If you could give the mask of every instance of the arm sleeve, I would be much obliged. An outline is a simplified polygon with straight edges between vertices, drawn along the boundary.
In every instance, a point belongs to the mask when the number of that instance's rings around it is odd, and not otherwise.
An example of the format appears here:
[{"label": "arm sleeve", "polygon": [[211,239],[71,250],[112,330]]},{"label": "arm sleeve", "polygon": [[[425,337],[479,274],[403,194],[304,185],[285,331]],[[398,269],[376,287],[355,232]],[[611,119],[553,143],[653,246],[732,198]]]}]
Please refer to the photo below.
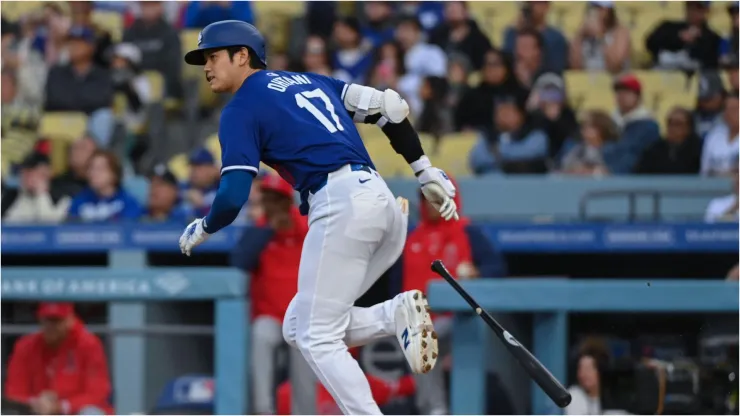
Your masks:
[{"label": "arm sleeve", "polygon": [[236,170],[244,170],[249,171],[256,175],[258,171],[261,154],[261,147],[258,123],[253,116],[251,111],[243,108],[229,106],[222,111],[218,133],[222,156],[222,164],[221,173]]},{"label": "arm sleeve", "polygon": [[111,384],[106,361],[102,346],[99,340],[95,339],[90,345],[87,352],[88,360],[84,368],[83,381],[84,388],[83,392],[66,400],[68,404],[68,410],[67,414],[78,414],[83,407],[91,405],[101,405],[106,404],[111,392]]},{"label": "arm sleeve", "polygon": [[28,344],[27,339],[21,338],[16,344],[10,357],[7,372],[7,377],[5,385],[5,396],[11,399],[24,402],[28,401],[31,397],[30,385],[30,381],[27,370],[28,366],[27,362],[27,354]]},{"label": "arm sleeve", "polygon": [[228,171],[222,174],[219,187],[210,210],[205,219],[204,225],[204,229],[208,234],[212,234],[229,225],[235,220],[242,208],[248,201],[253,178],[254,172],[248,171],[241,169],[237,169],[232,171]]}]

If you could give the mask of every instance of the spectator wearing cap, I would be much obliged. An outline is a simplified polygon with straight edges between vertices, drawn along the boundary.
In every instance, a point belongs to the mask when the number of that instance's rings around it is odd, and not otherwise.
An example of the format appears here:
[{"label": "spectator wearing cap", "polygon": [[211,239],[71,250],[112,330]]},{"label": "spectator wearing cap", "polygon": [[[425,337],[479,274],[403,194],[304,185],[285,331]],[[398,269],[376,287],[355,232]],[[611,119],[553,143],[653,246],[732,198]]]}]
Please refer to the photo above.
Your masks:
[{"label": "spectator wearing cap", "polygon": [[415,16],[405,16],[400,19],[396,29],[396,39],[399,43],[404,56],[404,67],[407,73],[402,76],[398,83],[399,91],[408,102],[412,116],[417,117],[421,114],[422,107],[418,92],[424,77],[429,76],[446,77],[447,71],[447,57],[442,49],[425,41],[425,36],[421,24]]},{"label": "spectator wearing cap", "polygon": [[635,173],[642,174],[659,174],[663,175],[676,174],[695,174],[699,173],[702,148],[702,142],[694,127],[694,117],[690,110],[676,106],[667,114],[665,137],[661,140],[657,141],[644,151],[635,169]]},{"label": "spectator wearing cap", "polygon": [[123,94],[126,98],[127,105],[123,122],[128,132],[138,132],[142,130],[146,121],[146,105],[150,103],[152,94],[151,85],[148,78],[141,71],[142,54],[140,50],[135,44],[123,42],[115,45],[111,69],[115,91]]},{"label": "spectator wearing cap", "polygon": [[346,17],[335,22],[332,38],[337,48],[332,55],[332,66],[334,69],[334,77],[342,80],[348,83],[363,83],[367,76],[371,67],[372,61],[372,54],[373,44],[368,40],[364,39],[361,33],[359,19],[352,17]]},{"label": "spectator wearing cap", "polygon": [[444,3],[444,21],[433,30],[430,35],[430,43],[437,45],[449,54],[454,53],[460,53],[467,57],[475,70],[480,70],[483,64],[485,52],[492,47],[487,37],[480,29],[474,19],[471,18],[466,3],[462,1],[451,1]]},{"label": "spectator wearing cap", "polygon": [[709,1],[685,1],[686,17],[684,21],[663,21],[646,39],[646,48],[652,55],[655,66],[662,69],[677,69],[689,71],[717,68],[719,57],[721,39],[719,35],[710,28],[708,23]]},{"label": "spectator wearing cap", "polygon": [[609,164],[610,174],[626,174],[632,172],[641,154],[656,141],[660,139],[660,129],[654,118],[647,108],[643,105],[641,96],[642,92],[642,87],[638,78],[632,74],[626,74],[616,80],[613,85],[616,96],[617,109],[613,117],[620,130],[620,139],[616,142],[615,154],[619,155],[618,159]]},{"label": "spectator wearing cap", "polygon": [[161,222],[167,221],[176,222],[186,222],[190,220],[187,210],[183,208],[180,203],[179,190],[179,184],[173,173],[168,170],[165,165],[157,165],[150,180],[147,210],[145,216],[146,220]]},{"label": "spectator wearing cap", "polygon": [[544,54],[543,61],[548,66],[543,70],[561,73],[568,67],[568,42],[563,34],[557,29],[548,24],[548,15],[550,8],[550,1],[528,1],[521,3],[521,11],[515,24],[507,28],[504,35],[504,51],[511,54],[515,54],[518,32],[523,31],[534,31],[540,34],[541,42],[541,49]]},{"label": "spectator wearing cap", "polygon": [[101,67],[106,68],[110,65],[110,53],[113,43],[111,34],[93,22],[92,14],[95,6],[93,1],[68,1],[71,18],[72,27],[83,27],[88,29],[92,32],[94,41],[94,50],[93,61]]},{"label": "spectator wearing cap", "polygon": [[189,179],[185,185],[183,191],[184,195],[183,199],[190,212],[190,216],[194,218],[200,218],[207,215],[215,197],[219,185],[220,171],[212,154],[208,149],[201,147],[191,153],[189,159],[190,168]]},{"label": "spectator wearing cap", "polygon": [[75,316],[72,303],[41,303],[37,313],[41,328],[39,332],[23,336],[16,343],[9,361],[4,397],[29,404],[34,413],[38,415],[75,415],[79,414],[94,415],[114,414],[114,410],[110,405],[109,400],[112,390],[104,349],[100,340],[86,329],[83,323]]},{"label": "spectator wearing cap", "polygon": [[724,175],[737,170],[737,163],[739,155],[738,124],[738,92],[736,89],[726,96],[725,100],[723,116],[723,122],[714,126],[707,135],[704,140],[700,171],[702,175],[711,176]]},{"label": "spectator wearing cap", "polygon": [[403,15],[415,16],[418,20],[426,33],[428,34],[440,24],[444,19],[444,2],[434,1],[406,1],[394,3],[397,7],[397,13]]},{"label": "spectator wearing cap", "polygon": [[533,119],[526,114],[525,97],[509,96],[497,98],[495,106],[494,127],[487,133],[483,133],[470,152],[469,161],[472,171],[478,175],[492,172],[509,173],[543,173],[547,171],[546,162],[549,152],[548,138],[545,132],[537,127]]},{"label": "spectator wearing cap", "polygon": [[85,112],[90,118],[88,128],[91,133],[101,146],[107,147],[113,132],[114,120],[112,109],[114,91],[112,78],[109,71],[97,65],[93,60],[95,38],[92,29],[82,26],[74,26],[69,31],[67,45],[69,51],[70,63],[66,65],[57,65],[50,70],[46,86],[46,96],[45,111]]},{"label": "spectator wearing cap", "polygon": [[738,175],[738,167],[736,162],[734,169],[728,174],[732,178],[730,194],[712,199],[708,205],[705,212],[705,222],[711,223],[720,222],[738,222],[738,194],[739,190]]},{"label": "spectator wearing cap", "polygon": [[527,96],[528,91],[519,84],[513,72],[512,63],[508,55],[496,49],[490,49],[484,55],[480,84],[465,93],[455,111],[454,120],[456,130],[467,130],[488,129],[493,123],[495,97],[508,96]]},{"label": "spectator wearing cap", "polygon": [[630,56],[631,48],[629,30],[619,22],[612,1],[590,1],[580,29],[572,41],[570,51],[570,65],[572,69],[580,69],[602,71],[606,71],[617,74],[630,68]]},{"label": "spectator wearing cap", "polygon": [[392,41],[394,37],[393,12],[393,7],[392,2],[386,1],[368,1],[363,3],[364,14],[366,19],[361,31],[364,38],[369,40],[375,48],[387,42]]},{"label": "spectator wearing cap", "polygon": [[[264,215],[256,221],[257,231],[244,234],[232,253],[231,265],[251,274],[252,324],[251,374],[253,378],[255,409],[257,414],[275,414],[274,393],[275,349],[283,345],[282,322],[286,311],[297,290],[298,276],[302,245],[308,229],[307,219],[301,216],[294,202],[295,194],[291,186],[276,174],[268,174],[262,180],[260,186],[262,192],[261,199]],[[298,355],[291,355],[292,359],[302,360]]]},{"label": "spectator wearing cap", "polygon": [[52,189],[56,189],[63,195],[70,197],[74,197],[87,187],[87,172],[90,159],[97,150],[97,146],[93,138],[87,135],[74,141],[68,148],[67,167],[66,171],[54,178],[52,182]]},{"label": "spectator wearing cap", "polygon": [[51,187],[51,170],[49,159],[44,155],[33,153],[24,160],[20,168],[20,188],[8,190],[2,200],[2,218],[5,223],[23,223],[27,224],[40,223],[58,223],[64,220],[70,203],[70,199]]},{"label": "spectator wearing cap", "polygon": [[[139,5],[141,12],[139,16],[123,33],[123,42],[135,44],[141,52],[141,71],[155,71],[160,73],[164,79],[165,85],[165,97],[173,99],[179,99],[183,97],[182,82],[182,68],[181,45],[179,35],[175,28],[166,21],[164,7],[161,1],[141,1]],[[202,2],[190,2],[190,8],[195,3]],[[215,6],[216,2],[206,2]]]},{"label": "spectator wearing cap", "polygon": [[718,123],[722,123],[724,102],[726,94],[721,78],[718,72],[710,70],[695,75],[699,77],[698,82],[699,89],[697,99],[697,103],[694,112],[696,130],[699,136],[704,139],[709,131]]},{"label": "spectator wearing cap", "polygon": [[90,222],[108,222],[140,219],[143,211],[136,199],[122,187],[122,166],[116,155],[108,151],[98,150],[91,156],[87,170],[87,188],[73,198],[68,214],[68,219],[73,221]]},{"label": "spectator wearing cap", "polygon": [[737,60],[737,55],[740,47],[738,41],[739,34],[740,30],[739,26],[738,11],[739,5],[738,1],[731,1],[727,7],[727,11],[731,21],[731,30],[728,38],[722,40],[720,46],[721,62],[727,62],[733,59]]},{"label": "spectator wearing cap", "polygon": [[566,100],[565,87],[563,79],[555,73],[546,73],[539,77],[534,84],[527,103],[527,108],[533,117],[547,134],[549,141],[550,156],[554,157],[559,153],[566,140],[575,136],[578,129],[578,125],[574,111],[570,107]]},{"label": "spectator wearing cap", "polygon": [[250,1],[190,1],[185,10],[184,21],[184,27],[189,28],[201,29],[212,23],[224,20],[238,20],[253,24],[255,20]]}]

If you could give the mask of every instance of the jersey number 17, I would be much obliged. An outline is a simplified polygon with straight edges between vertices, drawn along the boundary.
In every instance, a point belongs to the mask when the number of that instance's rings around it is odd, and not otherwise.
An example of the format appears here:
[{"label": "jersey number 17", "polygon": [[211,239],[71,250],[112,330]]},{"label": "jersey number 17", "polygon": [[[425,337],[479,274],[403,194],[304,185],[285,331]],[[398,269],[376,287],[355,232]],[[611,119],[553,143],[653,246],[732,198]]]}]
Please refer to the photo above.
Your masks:
[{"label": "jersey number 17", "polygon": [[[308,110],[330,133],[334,133],[338,131],[345,131],[335,111],[335,107],[331,102],[329,98],[322,90],[318,88],[310,91],[306,91],[295,94],[295,99],[297,104],[300,108]],[[330,116],[331,120],[310,101],[312,98],[321,100]]]}]

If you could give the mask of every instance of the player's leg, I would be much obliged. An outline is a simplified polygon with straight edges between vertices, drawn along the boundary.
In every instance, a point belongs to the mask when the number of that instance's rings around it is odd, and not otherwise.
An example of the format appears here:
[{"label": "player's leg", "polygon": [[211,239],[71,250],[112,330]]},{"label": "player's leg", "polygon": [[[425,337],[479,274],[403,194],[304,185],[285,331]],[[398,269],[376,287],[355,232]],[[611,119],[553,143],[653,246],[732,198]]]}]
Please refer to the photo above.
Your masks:
[{"label": "player's leg", "polygon": [[[448,409],[447,390],[445,386],[444,370],[440,364],[426,374],[415,374],[416,392],[417,406],[421,414],[440,415],[448,414]],[[439,339],[440,358],[449,353],[451,341],[450,337],[452,329],[452,318],[447,316],[444,316],[435,318],[435,326]]]},{"label": "player's leg", "polygon": [[293,302],[291,314],[286,316],[286,324],[294,333],[295,343],[322,383],[331,394],[344,414],[381,414],[373,399],[368,382],[359,365],[349,353],[344,340],[346,329],[350,321],[350,311],[362,288],[370,259],[384,237],[393,217],[394,201],[369,187],[357,187],[357,175],[346,175],[337,181],[330,180],[326,187],[312,199],[310,216],[311,224],[305,240],[299,273],[298,292]]},{"label": "player's leg", "polygon": [[275,350],[282,342],[281,323],[273,317],[261,316],[255,319],[252,325],[251,371],[254,399],[254,412],[258,414],[275,414],[274,400],[275,378]]}]

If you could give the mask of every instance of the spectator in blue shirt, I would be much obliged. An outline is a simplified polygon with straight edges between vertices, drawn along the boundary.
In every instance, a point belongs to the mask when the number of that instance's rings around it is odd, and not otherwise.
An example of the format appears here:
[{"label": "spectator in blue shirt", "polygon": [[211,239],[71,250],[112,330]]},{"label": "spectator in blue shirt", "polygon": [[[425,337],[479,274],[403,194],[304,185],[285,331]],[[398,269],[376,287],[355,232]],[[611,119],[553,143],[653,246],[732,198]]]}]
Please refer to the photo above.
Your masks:
[{"label": "spectator in blue shirt", "polygon": [[540,33],[542,39],[544,56],[543,62],[546,66],[543,72],[551,72],[560,73],[567,68],[568,58],[568,43],[564,35],[557,29],[547,24],[547,15],[549,11],[549,1],[531,1],[527,2],[522,2],[522,8],[521,13],[514,26],[511,26],[506,29],[504,37],[504,51],[514,54],[517,32],[524,30],[533,30]]},{"label": "spectator in blue shirt", "polygon": [[98,149],[91,157],[87,173],[88,186],[79,194],[73,198],[68,215],[68,219],[86,222],[106,222],[138,219],[142,213],[141,207],[134,197],[127,192],[121,185],[123,173],[121,164],[114,153]]},{"label": "spectator in blue shirt", "polygon": [[184,26],[187,28],[203,28],[212,23],[224,20],[238,20],[253,24],[255,23],[253,12],[249,1],[191,1],[187,6],[184,19]]},{"label": "spectator in blue shirt", "polygon": [[490,132],[481,134],[479,140],[470,152],[469,161],[472,171],[476,174],[482,174],[494,172],[507,173],[543,173],[547,171],[546,161],[549,151],[549,143],[547,134],[536,126],[533,120],[527,115],[525,107],[525,98],[521,96],[505,96],[496,99],[494,119],[495,126]]},{"label": "spectator in blue shirt", "polygon": [[364,3],[364,12],[367,19],[366,23],[362,29],[362,35],[367,39],[376,47],[386,42],[393,40],[395,29],[392,18],[393,16],[393,8],[391,2],[383,1],[369,1]]},{"label": "spectator in blue shirt", "polygon": [[150,183],[148,199],[148,204],[146,218],[152,221],[161,221],[186,222],[190,220],[190,216],[186,209],[182,206],[179,195],[179,189],[178,182],[174,174],[167,169],[165,165],[159,165],[155,167],[154,172],[150,179]]},{"label": "spectator in blue shirt", "polygon": [[189,160],[190,166],[190,175],[189,180],[184,189],[184,201],[193,218],[200,218],[207,215],[217,192],[220,178],[220,171],[212,154],[205,148],[198,148],[190,156]]},{"label": "spectator in blue shirt", "polygon": [[358,19],[351,17],[338,20],[334,25],[333,38],[337,48],[332,57],[332,65],[334,69],[334,77],[339,79],[348,83],[364,83],[372,63],[373,53],[373,46],[371,42],[363,38],[360,29],[360,25]]}]

